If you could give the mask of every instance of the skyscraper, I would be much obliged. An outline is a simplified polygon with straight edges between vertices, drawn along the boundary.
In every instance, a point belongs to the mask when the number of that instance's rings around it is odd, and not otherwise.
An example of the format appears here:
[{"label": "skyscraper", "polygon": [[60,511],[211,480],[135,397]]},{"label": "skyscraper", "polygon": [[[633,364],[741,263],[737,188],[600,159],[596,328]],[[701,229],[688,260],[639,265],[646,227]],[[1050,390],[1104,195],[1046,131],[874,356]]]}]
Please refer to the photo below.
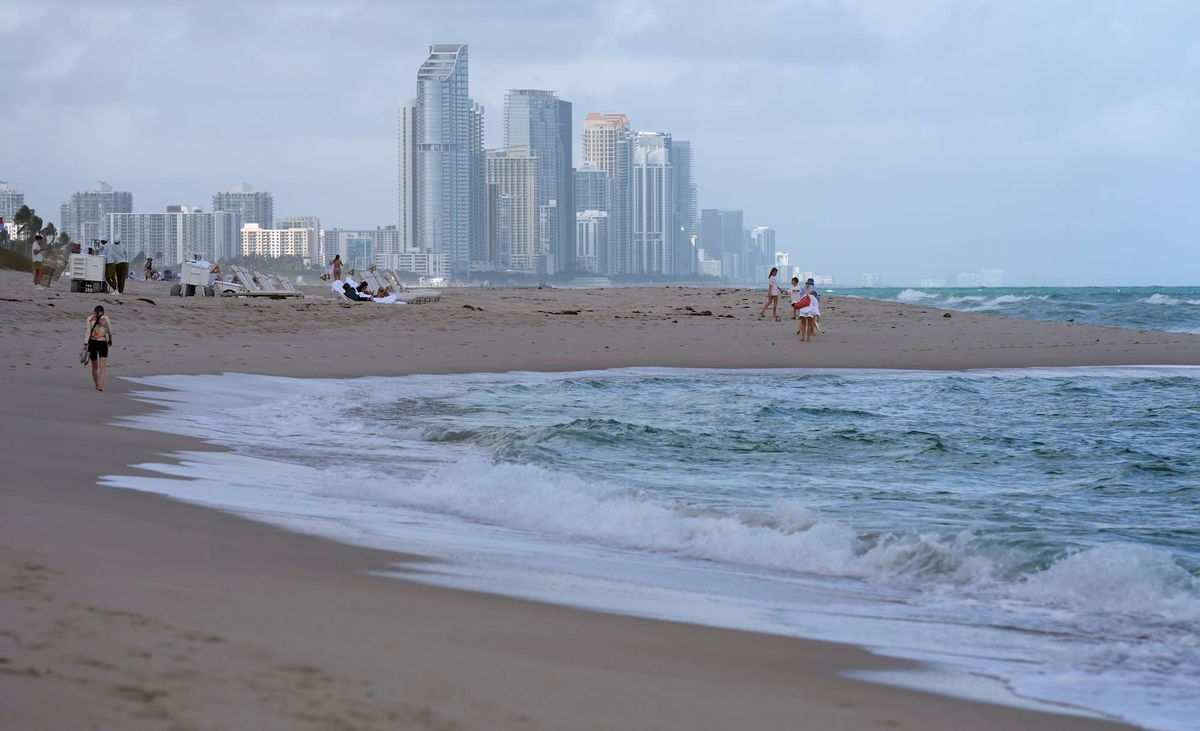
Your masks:
[{"label": "skyscraper", "polygon": [[401,241],[400,245],[403,252],[418,249],[415,232],[416,178],[414,172],[416,149],[415,141],[417,98],[407,98],[400,101],[398,107],[398,128],[399,158],[398,173],[399,207],[398,226]]},{"label": "skyscraper", "polygon": [[[540,169],[539,160],[525,147],[519,146],[501,150],[488,150],[487,155],[487,183],[495,188],[496,196],[509,198],[509,203],[503,203],[498,197],[498,203],[506,208],[497,209],[498,216],[506,216],[510,227],[508,233],[499,230],[496,234],[500,247],[507,241],[509,264],[513,269],[529,272],[538,272],[545,253],[541,248],[541,212],[538,203],[539,195]],[[504,221],[499,220],[497,226],[503,225]]]},{"label": "skyscraper", "polygon": [[[611,226],[613,218],[613,204],[616,198],[616,180],[594,163],[584,161],[575,172],[575,210],[577,233],[576,257],[595,256],[595,268],[579,267],[598,273],[613,273],[612,254],[614,233]],[[591,237],[587,249],[595,249],[594,254],[579,254],[584,247],[579,238],[583,233]],[[592,224],[598,218],[593,215],[580,218],[583,213],[604,213],[603,224]],[[588,222],[586,227],[580,225],[581,220]]]},{"label": "skyscraper", "polygon": [[695,272],[697,262],[696,247],[699,229],[699,216],[697,187],[695,182],[693,150],[690,141],[672,140],[670,151],[671,165],[675,181],[675,203],[677,236],[675,246],[676,274],[690,274]]},{"label": "skyscraper", "polygon": [[132,213],[132,193],[122,191],[114,191],[110,185],[103,181],[99,181],[88,190],[74,193],[69,200],[62,204],[60,230],[68,233],[72,240],[85,243],[95,239],[108,237],[109,213]]},{"label": "skyscraper", "polygon": [[632,137],[629,120],[624,114],[589,113],[584,120],[582,134],[583,160],[596,166],[612,177],[614,186],[609,215],[610,254],[606,265],[601,263],[601,274],[620,274],[634,271],[631,252],[632,232],[631,186],[632,178]]},{"label": "skyscraper", "polygon": [[253,187],[245,182],[235,186],[229,192],[220,192],[213,194],[212,211],[237,212],[241,214],[243,223],[255,223],[265,229],[274,229],[273,196],[270,192],[260,191],[255,191]]},{"label": "skyscraper", "polygon": [[679,273],[680,263],[676,259],[677,224],[676,226],[674,179],[670,158],[671,139],[669,134],[654,132],[638,132],[634,138],[632,195],[633,227],[631,273],[647,275],[671,275]]},{"label": "skyscraper", "polygon": [[525,147],[539,160],[539,200],[540,216],[548,222],[543,236],[546,252],[545,273],[553,273],[568,268],[574,260],[574,183],[571,166],[572,152],[571,104],[560,99],[551,91],[527,89],[508,90],[505,99],[505,147]]},{"label": "skyscraper", "polygon": [[23,192],[18,191],[9,186],[6,181],[0,181],[0,218],[11,221],[16,212],[24,205],[24,196]]},{"label": "skyscraper", "polygon": [[468,53],[466,44],[432,44],[427,58],[417,72],[417,95],[412,117],[415,132],[412,145],[413,230],[417,248],[423,251],[447,255],[454,275],[469,273],[472,254],[481,255],[485,241],[485,199],[482,133],[482,109],[468,97]]},{"label": "skyscraper", "polygon": [[702,209],[700,219],[699,245],[710,259],[721,262],[722,275],[736,280],[749,276],[744,250],[743,211],[737,210]]}]

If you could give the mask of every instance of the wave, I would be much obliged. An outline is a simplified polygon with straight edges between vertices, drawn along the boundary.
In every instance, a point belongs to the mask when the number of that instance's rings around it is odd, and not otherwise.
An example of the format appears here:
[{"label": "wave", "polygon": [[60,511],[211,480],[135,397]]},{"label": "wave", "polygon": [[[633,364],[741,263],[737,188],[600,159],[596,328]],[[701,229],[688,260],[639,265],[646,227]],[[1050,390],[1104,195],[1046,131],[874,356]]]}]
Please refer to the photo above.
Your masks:
[{"label": "wave", "polygon": [[1166,550],[1130,544],[1115,544],[1093,547],[1046,560],[1035,546],[1020,550],[969,530],[945,535],[921,531],[861,532],[794,499],[781,500],[763,509],[727,510],[662,499],[620,484],[584,479],[568,472],[522,463],[498,463],[477,454],[441,466],[415,483],[385,484],[377,473],[363,474],[361,480],[331,481],[325,489],[339,497],[434,511],[509,529],[612,547],[803,574],[861,579],[928,593],[951,587],[1051,607],[1075,607],[1092,611],[1145,611],[1187,620],[1200,619],[1200,582]]},{"label": "wave", "polygon": [[921,290],[909,289],[905,289],[896,295],[896,299],[903,302],[914,302],[929,299],[936,299],[941,295],[927,293]]},{"label": "wave", "polygon": [[1200,306],[1200,300],[1185,299],[1159,293],[1155,293],[1148,297],[1139,299],[1138,302],[1146,304],[1167,305],[1172,306],[1185,305]]}]

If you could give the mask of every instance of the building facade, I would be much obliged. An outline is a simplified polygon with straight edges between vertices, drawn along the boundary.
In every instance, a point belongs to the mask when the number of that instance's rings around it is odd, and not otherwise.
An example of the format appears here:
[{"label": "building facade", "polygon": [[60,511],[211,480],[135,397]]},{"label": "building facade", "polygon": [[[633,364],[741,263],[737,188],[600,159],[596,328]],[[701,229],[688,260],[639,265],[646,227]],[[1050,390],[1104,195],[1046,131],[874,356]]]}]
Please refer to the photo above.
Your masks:
[{"label": "building facade", "polygon": [[540,176],[539,160],[524,147],[515,147],[502,150],[489,150],[487,154],[487,184],[495,187],[496,196],[506,196],[510,201],[508,214],[509,224],[506,238],[508,246],[507,268],[524,272],[539,272],[544,261],[546,252],[542,248],[541,208],[538,204]]},{"label": "building facade", "polygon": [[593,273],[600,273],[600,253],[609,247],[608,211],[585,210],[576,213],[576,248],[574,266],[577,270]]},{"label": "building facade", "polygon": [[678,274],[696,273],[698,258],[696,250],[698,245],[699,223],[698,190],[695,179],[693,149],[690,141],[672,140],[670,151],[672,168],[675,179],[675,203],[677,232],[676,251],[676,260],[680,263]]},{"label": "building facade", "polygon": [[[337,228],[324,230],[319,238],[320,244],[324,249],[322,256],[322,264],[332,259],[334,255],[340,255],[348,268],[364,268],[371,265],[382,266],[386,264],[387,258],[401,252],[401,233],[395,226],[386,226],[373,229],[362,229],[350,230]],[[369,246],[365,245],[364,240],[369,241]]]},{"label": "building facade", "polygon": [[547,220],[553,219],[553,225],[546,229],[543,236],[546,255],[544,273],[551,274],[568,268],[574,260],[574,227],[573,216],[574,200],[572,166],[572,104],[560,99],[551,91],[528,89],[508,90],[505,99],[505,148],[526,147],[539,163],[538,207],[542,207],[541,216]]},{"label": "building facade", "polygon": [[305,265],[322,264],[327,260],[322,259],[321,242],[321,227],[319,217],[315,216],[285,216],[276,220],[276,228],[281,230],[294,229],[311,229],[310,247],[308,251],[302,255],[305,259]]},{"label": "building facade", "polygon": [[312,260],[312,254],[317,248],[317,229],[307,227],[264,229],[254,223],[243,224],[240,233],[240,252],[242,256],[251,256],[277,258],[287,256],[301,257],[307,266]]},{"label": "building facade", "polygon": [[240,232],[242,224],[239,212],[202,212],[192,206],[176,206],[177,210],[160,213],[109,213],[103,238],[113,239],[120,238],[132,256],[140,254],[154,259],[156,267],[171,267],[196,258],[212,262],[240,255]]},{"label": "building facade", "polygon": [[602,274],[620,274],[633,272],[632,245],[632,184],[633,138],[628,117],[624,114],[590,113],[584,119],[582,133],[582,156],[584,162],[594,165],[612,178],[613,187],[609,210],[610,250],[602,267]]},{"label": "building facade", "polygon": [[648,275],[672,275],[680,273],[681,263],[676,260],[677,226],[676,221],[674,179],[670,159],[671,138],[669,134],[654,132],[638,132],[634,138],[632,195],[633,227],[631,274]]},{"label": "building facade", "polygon": [[400,233],[401,251],[417,250],[418,246],[416,239],[415,225],[416,187],[417,181],[415,173],[416,151],[416,120],[417,98],[409,98],[400,100],[398,108],[398,178],[399,204],[398,229]]},{"label": "building facade", "polygon": [[243,223],[254,223],[265,229],[274,229],[273,196],[270,192],[256,191],[249,184],[241,183],[228,192],[218,192],[213,195],[212,211],[235,212],[241,213]]},{"label": "building facade", "polygon": [[103,181],[99,181],[88,190],[74,193],[69,200],[62,204],[59,230],[67,232],[72,240],[86,244],[94,239],[108,238],[109,215],[114,213],[125,214],[132,213],[132,193],[123,191],[114,191],[110,185]]},{"label": "building facade", "polygon": [[4,219],[6,222],[11,221],[13,217],[20,208],[25,205],[24,196],[23,192],[15,190],[6,181],[0,181],[0,219]]}]

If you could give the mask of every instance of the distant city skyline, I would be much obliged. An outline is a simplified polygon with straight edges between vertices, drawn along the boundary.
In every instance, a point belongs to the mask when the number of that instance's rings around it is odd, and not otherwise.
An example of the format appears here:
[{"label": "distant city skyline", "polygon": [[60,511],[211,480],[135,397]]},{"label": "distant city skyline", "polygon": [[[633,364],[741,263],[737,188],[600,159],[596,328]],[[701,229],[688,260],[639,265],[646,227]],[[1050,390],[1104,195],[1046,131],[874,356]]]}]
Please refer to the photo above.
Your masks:
[{"label": "distant city skyline", "polygon": [[[273,192],[280,214],[319,216],[329,226],[368,228],[397,223],[396,125],[398,100],[413,96],[412,71],[432,40],[460,40],[472,46],[472,98],[484,107],[484,146],[503,147],[503,100],[506,89],[550,89],[576,108],[574,165],[582,161],[581,119],[588,111],[623,111],[635,130],[664,130],[695,145],[699,207],[745,211],[746,227],[771,226],[793,265],[834,275],[846,284],[876,272],[888,283],[911,283],[997,269],[1009,284],[1191,284],[1200,279],[1194,210],[1200,210],[1200,101],[1200,6],[1179,2],[1133,4],[1104,0],[1080,6],[1028,2],[780,3],[762,7],[679,2],[597,3],[554,7],[530,3],[427,6],[417,20],[409,6],[371,3],[277,4],[111,2],[96,6],[50,1],[0,4],[0,58],[8,69],[8,113],[0,118],[0,176],[47,220],[59,223],[60,204],[100,179],[133,194],[138,212],[157,212],[172,204],[205,205],[212,193],[242,179]],[[319,112],[281,113],[277,94],[263,94],[266,77],[279,92],[320,99]],[[267,33],[287,35],[296,45],[261,47],[249,40]],[[48,27],[70,43],[44,43],[33,29]],[[726,42],[754,37],[753,47]]]}]

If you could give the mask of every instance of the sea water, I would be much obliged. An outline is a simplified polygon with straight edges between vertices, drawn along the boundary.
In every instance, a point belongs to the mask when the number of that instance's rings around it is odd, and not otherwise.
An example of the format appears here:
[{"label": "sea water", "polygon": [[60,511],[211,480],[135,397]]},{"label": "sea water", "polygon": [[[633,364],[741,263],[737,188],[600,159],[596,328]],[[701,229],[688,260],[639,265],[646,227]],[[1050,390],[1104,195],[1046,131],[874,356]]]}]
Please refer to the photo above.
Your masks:
[{"label": "sea water", "polygon": [[995,698],[1092,711],[1162,730],[1200,727],[1200,368],[1125,367],[958,372],[622,370],[558,374],[526,373],[311,380],[229,374],[138,378],[139,397],[166,408],[131,420],[134,425],[198,436],[230,450],[182,454],[178,463],[142,466],[162,476],[108,476],[106,484],[158,492],[353,543],[415,552],[438,559],[408,578],[609,611],[846,642],[930,663],[927,673],[876,679]]},{"label": "sea water", "polygon": [[1200,287],[1011,287],[1007,288],[887,288],[865,289],[835,288],[826,291],[833,295],[864,297],[956,310],[988,313],[1037,320],[1065,322],[1071,320],[1080,323],[1200,334]]}]

